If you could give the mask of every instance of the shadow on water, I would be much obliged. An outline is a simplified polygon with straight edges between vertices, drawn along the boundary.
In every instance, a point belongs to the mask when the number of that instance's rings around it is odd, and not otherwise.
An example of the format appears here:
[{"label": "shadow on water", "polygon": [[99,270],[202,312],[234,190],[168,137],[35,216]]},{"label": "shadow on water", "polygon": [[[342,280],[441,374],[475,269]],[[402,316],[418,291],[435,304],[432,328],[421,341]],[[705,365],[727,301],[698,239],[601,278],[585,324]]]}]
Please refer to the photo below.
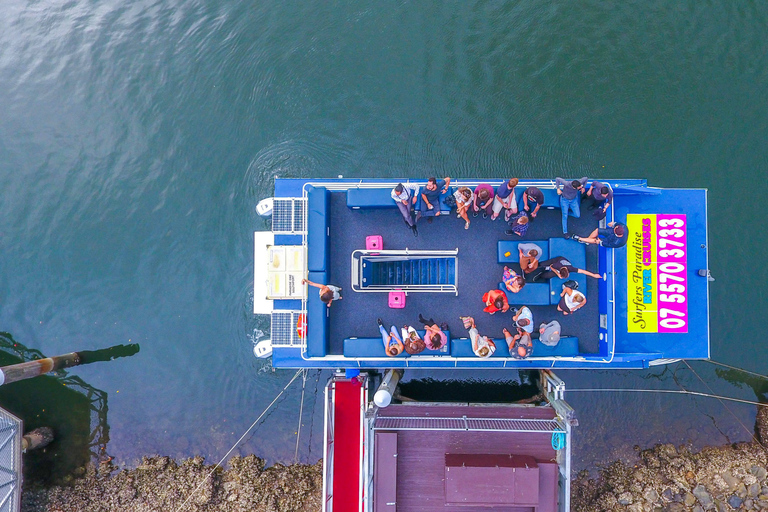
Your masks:
[{"label": "shadow on water", "polygon": [[[70,374],[65,370],[59,370],[53,373],[11,383],[0,387],[0,406],[23,420],[25,433],[42,426],[54,429],[54,441],[44,448],[27,452],[23,456],[24,485],[48,485],[61,483],[68,475],[78,475],[91,460],[99,461],[108,459],[107,444],[109,440],[108,407],[107,393],[88,384],[79,377]],[[29,348],[14,340],[10,333],[0,332],[0,367],[47,357],[39,351]],[[139,351],[138,345],[116,347],[102,351],[90,351],[80,352],[82,363],[105,361],[134,354]]]},{"label": "shadow on water", "polygon": [[[400,396],[419,401],[452,402],[476,402],[509,403],[530,399],[540,393],[538,386],[539,375],[538,371],[520,371],[520,380],[495,381],[475,379],[457,380],[441,380],[430,378],[418,379],[401,382],[399,386]],[[447,401],[446,397],[451,397]]]}]

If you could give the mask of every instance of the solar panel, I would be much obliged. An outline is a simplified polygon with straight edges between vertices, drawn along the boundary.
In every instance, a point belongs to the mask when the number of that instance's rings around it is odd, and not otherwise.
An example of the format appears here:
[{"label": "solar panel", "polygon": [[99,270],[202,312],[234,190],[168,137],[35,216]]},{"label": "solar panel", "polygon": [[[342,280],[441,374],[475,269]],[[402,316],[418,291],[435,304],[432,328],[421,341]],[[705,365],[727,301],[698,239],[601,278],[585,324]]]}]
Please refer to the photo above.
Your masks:
[{"label": "solar panel", "polygon": [[306,206],[306,200],[302,198],[275,198],[273,203],[272,224],[272,232],[280,234],[298,234],[306,232],[305,212]]},{"label": "solar panel", "polygon": [[302,340],[298,335],[297,329],[299,317],[302,313],[301,311],[273,311],[271,315],[271,342],[272,346],[291,346],[300,345]]}]

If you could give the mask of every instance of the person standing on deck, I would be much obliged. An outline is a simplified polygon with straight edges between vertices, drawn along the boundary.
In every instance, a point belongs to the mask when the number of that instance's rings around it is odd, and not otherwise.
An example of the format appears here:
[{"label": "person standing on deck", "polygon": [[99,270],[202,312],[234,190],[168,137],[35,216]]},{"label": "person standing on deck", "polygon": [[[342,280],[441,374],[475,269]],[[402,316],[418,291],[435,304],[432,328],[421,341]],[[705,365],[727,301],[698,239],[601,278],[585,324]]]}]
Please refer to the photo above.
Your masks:
[{"label": "person standing on deck", "polygon": [[595,216],[600,220],[606,216],[607,210],[611,204],[613,199],[613,192],[609,186],[598,181],[593,181],[591,184],[589,189],[586,194],[587,200],[592,203],[588,206],[589,210],[601,209],[595,213]]},{"label": "person standing on deck", "polygon": [[557,194],[560,195],[560,201],[562,217],[562,225],[563,233],[567,235],[567,220],[570,208],[573,217],[580,218],[580,204],[581,196],[586,192],[585,188],[588,178],[586,177],[576,180],[569,181],[559,177],[556,177],[556,186]]},{"label": "person standing on deck", "polygon": [[483,311],[493,315],[496,311],[506,312],[509,310],[509,306],[505,292],[501,290],[495,289],[487,292],[483,295],[482,299],[486,306]]},{"label": "person standing on deck", "polygon": [[325,285],[312,282],[307,279],[302,279],[302,285],[305,284],[321,289],[319,291],[320,298],[322,302],[326,303],[327,307],[330,307],[333,300],[341,300],[342,298],[340,294],[342,288],[332,285]]},{"label": "person standing on deck", "polygon": [[574,288],[565,285],[569,284],[573,284],[576,282],[567,282],[563,285],[563,289],[561,293],[561,298],[556,309],[566,315],[571,314],[582,307],[586,304],[586,299],[585,295]]},{"label": "person standing on deck", "polygon": [[539,334],[540,332],[539,341],[543,344],[549,346],[556,346],[560,340],[561,327],[558,321],[554,320],[546,324],[542,323],[539,328]]},{"label": "person standing on deck", "polygon": [[435,177],[430,177],[426,185],[422,190],[421,195],[422,203],[422,207],[417,215],[416,222],[422,216],[431,217],[441,215],[440,206],[440,195],[447,192],[451,181],[451,177],[446,177],[438,182]]},{"label": "person standing on deck", "polygon": [[544,202],[544,196],[540,189],[532,186],[527,188],[522,197],[522,206],[525,211],[530,213],[531,219],[535,219],[541,206]]},{"label": "person standing on deck", "polygon": [[483,219],[487,218],[488,212],[492,212],[492,207],[494,203],[494,191],[492,186],[488,184],[480,184],[474,189],[473,210],[473,217],[477,217],[478,213],[482,208],[483,212]]},{"label": "person standing on deck", "polygon": [[505,211],[505,221],[509,221],[510,216],[517,213],[518,209],[514,190],[519,181],[517,178],[513,178],[503,183],[497,188],[492,208],[493,213],[490,220],[496,220],[503,208]]},{"label": "person standing on deck", "polygon": [[513,319],[515,322],[515,326],[521,328],[529,333],[533,333],[533,315],[530,309],[526,306],[522,306],[520,309],[515,311],[513,315]]},{"label": "person standing on deck", "polygon": [[382,337],[382,341],[384,345],[385,352],[389,357],[394,357],[402,353],[404,346],[398,335],[397,329],[393,324],[389,334],[383,326],[382,320],[380,318],[376,320]]},{"label": "person standing on deck", "polygon": [[415,205],[418,198],[418,192],[419,186],[415,184],[402,185],[404,184],[400,183],[391,191],[391,196],[397,205],[403,217],[406,224],[412,231],[414,236],[418,236],[418,231],[415,222],[412,217],[411,212],[412,205]]}]

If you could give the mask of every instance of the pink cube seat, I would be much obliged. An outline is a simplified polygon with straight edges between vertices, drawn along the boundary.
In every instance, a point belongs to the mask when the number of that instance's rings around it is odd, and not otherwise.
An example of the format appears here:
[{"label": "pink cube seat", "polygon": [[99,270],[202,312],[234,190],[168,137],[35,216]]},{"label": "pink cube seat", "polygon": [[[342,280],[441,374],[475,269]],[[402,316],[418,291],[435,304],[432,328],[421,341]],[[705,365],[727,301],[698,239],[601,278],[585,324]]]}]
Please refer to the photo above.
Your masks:
[{"label": "pink cube seat", "polygon": [[389,308],[400,309],[405,307],[406,301],[406,297],[405,292],[401,291],[390,291],[388,301]]},{"label": "pink cube seat", "polygon": [[383,241],[381,236],[377,235],[366,236],[366,250],[383,250]]}]

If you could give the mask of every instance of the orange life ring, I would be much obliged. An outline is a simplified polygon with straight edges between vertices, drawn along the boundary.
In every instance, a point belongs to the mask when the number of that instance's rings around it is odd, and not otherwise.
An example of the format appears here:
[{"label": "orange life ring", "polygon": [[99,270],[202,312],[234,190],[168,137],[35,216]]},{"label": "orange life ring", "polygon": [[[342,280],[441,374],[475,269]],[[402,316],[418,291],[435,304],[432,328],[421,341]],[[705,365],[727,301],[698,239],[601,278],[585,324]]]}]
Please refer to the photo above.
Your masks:
[{"label": "orange life ring", "polygon": [[297,321],[297,333],[300,339],[304,339],[306,334],[307,326],[306,318],[304,314],[300,314]]}]

